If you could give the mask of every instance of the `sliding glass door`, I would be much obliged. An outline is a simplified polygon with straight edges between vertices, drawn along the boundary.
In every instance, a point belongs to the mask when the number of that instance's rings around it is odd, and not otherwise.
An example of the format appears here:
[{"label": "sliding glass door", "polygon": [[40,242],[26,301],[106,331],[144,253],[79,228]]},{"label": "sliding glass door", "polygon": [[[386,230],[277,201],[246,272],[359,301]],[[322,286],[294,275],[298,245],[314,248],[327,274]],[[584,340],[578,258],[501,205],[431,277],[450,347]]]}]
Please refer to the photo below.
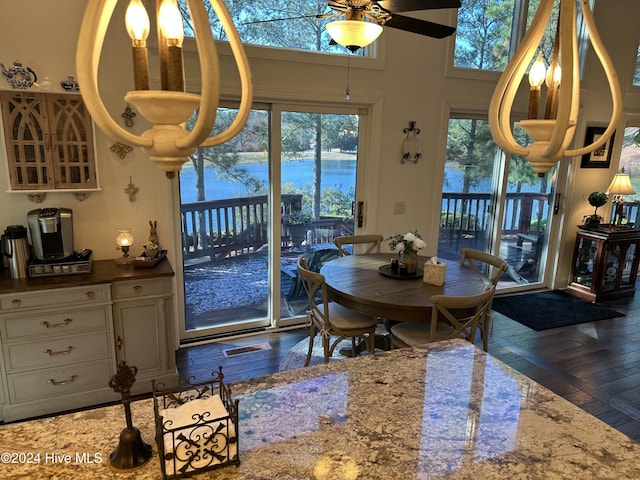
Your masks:
[{"label": "sliding glass door", "polygon": [[[332,240],[334,236],[353,232],[352,204],[355,200],[359,125],[357,110],[305,108],[299,106],[255,105],[243,132],[225,145],[198,150],[180,174],[180,209],[183,261],[185,323],[181,335],[184,340],[295,324],[304,321],[306,297],[297,279],[296,266],[299,257],[303,256],[316,265],[336,256]],[[234,119],[235,108],[219,109],[215,128],[221,130]]]},{"label": "sliding glass door", "polygon": [[540,286],[544,280],[548,224],[553,208],[551,201],[554,169],[540,178],[523,158],[506,156],[493,142],[486,119],[478,117],[459,116],[450,120],[444,178],[438,255],[453,261],[459,259],[460,248],[469,247],[495,254],[505,259],[509,265],[509,269],[499,282],[499,288]]}]

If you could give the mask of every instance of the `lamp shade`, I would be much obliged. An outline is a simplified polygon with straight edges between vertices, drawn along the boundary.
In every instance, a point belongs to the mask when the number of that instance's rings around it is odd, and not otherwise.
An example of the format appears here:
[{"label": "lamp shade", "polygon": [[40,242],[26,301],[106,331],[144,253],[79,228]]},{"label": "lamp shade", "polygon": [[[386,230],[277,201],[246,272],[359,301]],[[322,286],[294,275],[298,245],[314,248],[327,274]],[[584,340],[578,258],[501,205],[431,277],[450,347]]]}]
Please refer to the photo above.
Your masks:
[{"label": "lamp shade", "polygon": [[606,193],[610,195],[631,195],[636,193],[630,181],[629,175],[622,169],[621,172],[615,175],[614,176],[608,188]]},{"label": "lamp shade", "polygon": [[133,244],[134,240],[133,235],[132,237],[130,228],[118,228],[118,234],[116,237],[116,242],[118,246],[123,247],[129,247]]},{"label": "lamp shade", "polygon": [[326,30],[334,41],[354,52],[360,48],[367,46],[376,40],[382,33],[383,27],[375,23],[369,22],[362,20],[341,20],[331,22],[326,25]]}]

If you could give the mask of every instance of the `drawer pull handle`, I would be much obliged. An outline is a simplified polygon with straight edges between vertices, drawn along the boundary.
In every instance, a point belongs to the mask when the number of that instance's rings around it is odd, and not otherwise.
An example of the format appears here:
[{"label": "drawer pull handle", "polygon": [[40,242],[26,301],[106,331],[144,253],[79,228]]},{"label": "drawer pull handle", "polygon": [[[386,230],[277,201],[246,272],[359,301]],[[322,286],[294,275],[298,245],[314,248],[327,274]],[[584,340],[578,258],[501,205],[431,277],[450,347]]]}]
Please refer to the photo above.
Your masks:
[{"label": "drawer pull handle", "polygon": [[58,381],[54,379],[49,379],[48,382],[49,383],[55,386],[63,385],[73,383],[78,377],[78,375],[72,375],[68,380],[64,380]]},{"label": "drawer pull handle", "polygon": [[50,356],[54,356],[67,355],[71,353],[71,351],[76,347],[72,346],[69,346],[66,350],[58,351],[53,351],[50,349],[44,350],[43,352],[48,354]]},{"label": "drawer pull handle", "polygon": [[68,326],[72,321],[72,319],[68,318],[61,323],[58,323],[52,324],[46,321],[43,321],[39,323],[49,329],[51,328],[64,327]]},{"label": "drawer pull handle", "polygon": [[87,293],[86,291],[86,297],[89,299],[93,299],[95,295],[96,294],[92,291],[88,291]]},{"label": "drawer pull handle", "polygon": [[13,301],[11,302],[14,307],[17,307],[21,305],[21,300],[19,299],[13,299],[15,300],[11,300]]},{"label": "drawer pull handle", "polygon": [[133,288],[135,292],[135,293],[139,294],[143,289],[143,287],[139,285],[134,286]]}]

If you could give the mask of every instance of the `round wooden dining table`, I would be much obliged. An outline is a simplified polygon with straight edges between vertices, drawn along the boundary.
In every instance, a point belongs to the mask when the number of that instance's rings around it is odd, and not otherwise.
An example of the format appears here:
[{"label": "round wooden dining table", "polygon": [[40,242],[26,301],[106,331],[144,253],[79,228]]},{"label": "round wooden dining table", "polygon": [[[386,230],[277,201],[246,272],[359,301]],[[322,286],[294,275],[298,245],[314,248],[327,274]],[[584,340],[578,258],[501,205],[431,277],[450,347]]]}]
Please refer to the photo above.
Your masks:
[{"label": "round wooden dining table", "polygon": [[[487,277],[476,271],[457,262],[447,262],[445,282],[442,286],[423,283],[422,275],[418,278],[395,278],[384,275],[378,270],[389,263],[394,254],[389,253],[351,255],[337,258],[323,265],[320,272],[325,278],[330,299],[348,308],[382,318],[399,321],[426,321],[430,318],[432,307],[431,296],[438,294],[457,296],[477,295],[493,285]],[[418,265],[420,270],[429,257],[418,257]]]}]

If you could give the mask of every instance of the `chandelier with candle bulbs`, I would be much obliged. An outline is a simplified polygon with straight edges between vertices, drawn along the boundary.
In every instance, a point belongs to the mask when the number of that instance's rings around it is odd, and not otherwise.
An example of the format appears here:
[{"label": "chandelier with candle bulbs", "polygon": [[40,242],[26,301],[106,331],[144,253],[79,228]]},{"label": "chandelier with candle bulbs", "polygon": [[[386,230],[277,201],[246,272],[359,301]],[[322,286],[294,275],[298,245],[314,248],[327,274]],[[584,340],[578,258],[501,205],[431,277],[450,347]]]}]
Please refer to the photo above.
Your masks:
[{"label": "chandelier with candle bulbs", "polygon": [[[80,31],[76,56],[76,69],[82,97],[95,122],[106,134],[123,143],[142,148],[166,175],[172,178],[197,148],[222,144],[237,135],[245,124],[251,109],[252,95],[251,73],[247,57],[237,31],[223,2],[219,0],[186,0],[194,31],[201,71],[201,94],[184,92],[184,70],[182,54],[183,27],[181,15],[176,0],[156,0],[156,11],[161,90],[150,90],[146,41],[150,28],[149,16],[141,0],[130,0],[125,16],[125,22],[133,47],[135,90],[128,92],[123,99],[134,107],[151,123],[151,127],[140,135],[133,134],[118,125],[109,113],[99,92],[98,71],[101,52],[106,32],[118,0],[91,0],[87,4]],[[210,136],[216,117],[220,93],[220,73],[217,53],[204,1],[209,1],[226,32],[238,69],[242,90],[240,106],[234,120],[228,128],[214,136]],[[184,123],[197,109],[199,114],[191,131],[185,130]]]},{"label": "chandelier with candle bulbs", "polygon": [[[521,145],[515,140],[512,129],[511,111],[516,94],[525,73],[536,53],[553,9],[554,0],[541,0],[530,27],[499,80],[491,100],[489,110],[489,121],[492,135],[498,146],[507,152],[524,157],[539,176],[543,176],[562,158],[584,155],[600,148],[611,138],[620,120],[622,111],[622,96],[617,76],[611,60],[596,29],[588,0],[578,0],[592,46],[604,70],[612,97],[612,112],[606,131],[592,143],[579,148],[569,149],[575,133],[579,108],[580,72],[578,59],[577,8],[576,0],[560,0],[556,46],[549,69],[545,71],[545,67],[540,54],[531,69],[529,80],[531,87],[528,119],[520,121],[520,125],[534,142],[528,145]],[[538,119],[538,110],[541,88],[544,82],[546,87],[545,118]]]}]

